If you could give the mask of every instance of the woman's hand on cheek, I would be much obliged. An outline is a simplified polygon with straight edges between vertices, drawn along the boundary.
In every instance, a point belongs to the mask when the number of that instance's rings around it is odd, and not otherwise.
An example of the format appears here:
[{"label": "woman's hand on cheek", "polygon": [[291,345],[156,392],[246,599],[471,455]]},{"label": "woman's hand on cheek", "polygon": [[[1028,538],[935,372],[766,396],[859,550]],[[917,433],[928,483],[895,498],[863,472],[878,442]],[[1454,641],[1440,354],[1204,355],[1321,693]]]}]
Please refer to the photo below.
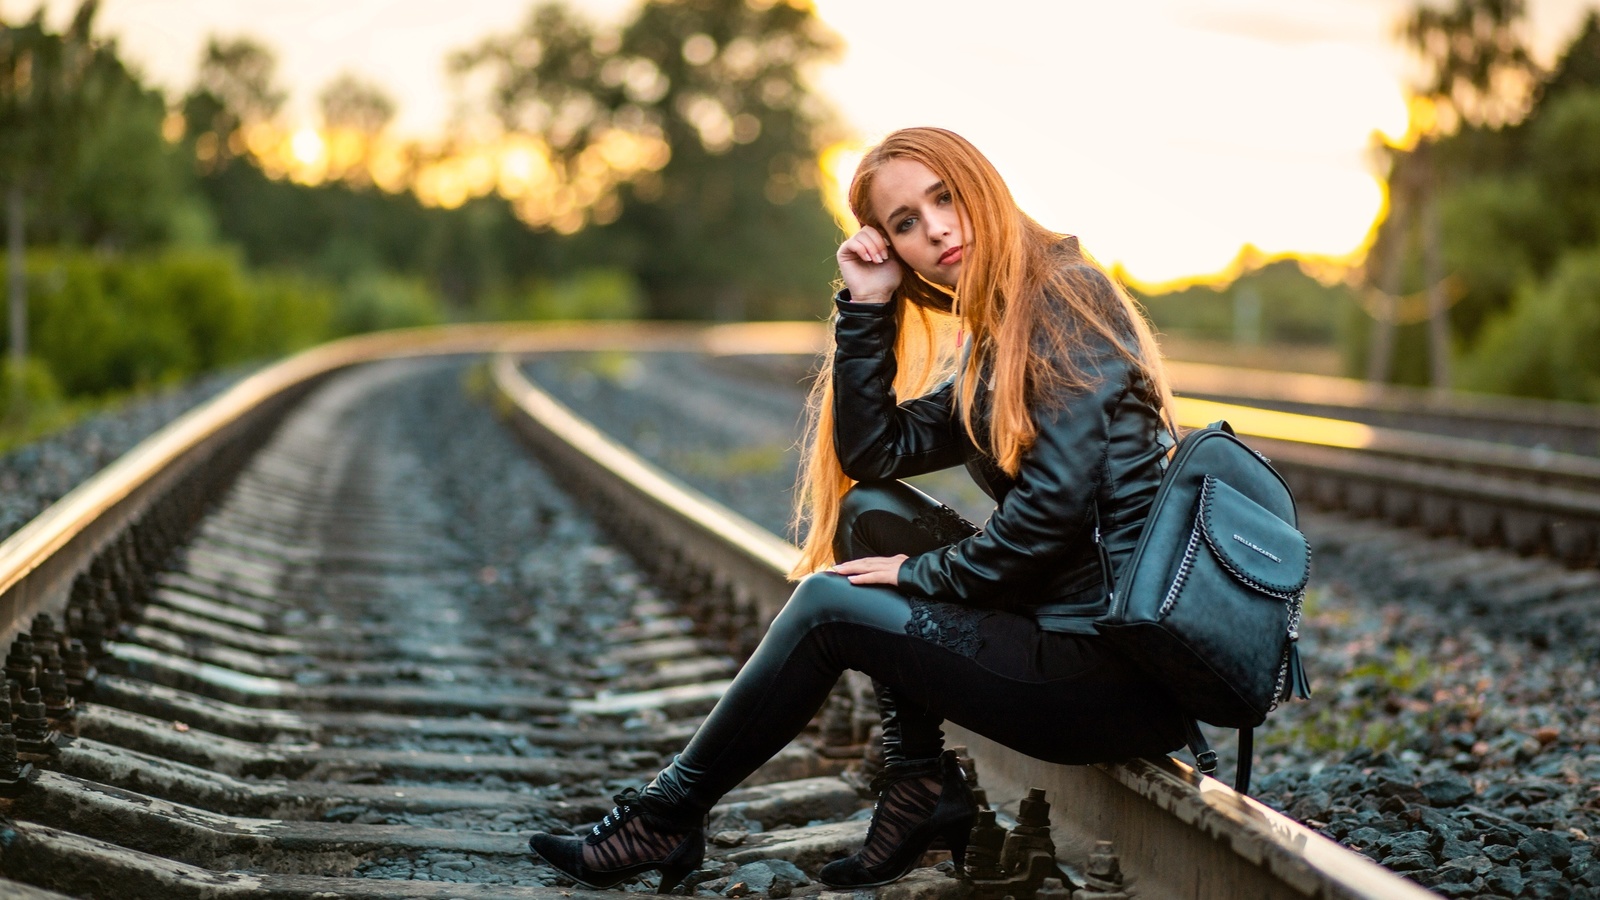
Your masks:
[{"label": "woman's hand on cheek", "polygon": [[881,233],[871,226],[865,226],[840,246],[836,255],[842,278],[854,302],[879,303],[887,302],[900,283],[903,275],[901,264],[893,254],[887,241]]},{"label": "woman's hand on cheek", "polygon": [[868,557],[840,563],[832,567],[832,571],[847,576],[851,583],[863,585],[879,584],[891,586],[898,586],[898,575],[901,565],[908,557],[903,554],[887,557]]}]

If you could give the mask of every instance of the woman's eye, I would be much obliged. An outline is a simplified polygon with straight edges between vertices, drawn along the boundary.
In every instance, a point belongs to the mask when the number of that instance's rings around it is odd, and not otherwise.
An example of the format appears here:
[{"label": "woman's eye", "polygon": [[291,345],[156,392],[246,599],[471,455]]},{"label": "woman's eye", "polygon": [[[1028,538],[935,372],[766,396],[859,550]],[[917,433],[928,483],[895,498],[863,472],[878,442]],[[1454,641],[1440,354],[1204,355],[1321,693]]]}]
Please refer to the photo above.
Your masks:
[{"label": "woman's eye", "polygon": [[953,201],[953,197],[950,191],[944,191],[938,198],[938,202],[942,205],[947,205]]},{"label": "woman's eye", "polygon": [[899,221],[894,227],[895,232],[902,234],[910,230],[915,220],[915,216],[907,216]]}]

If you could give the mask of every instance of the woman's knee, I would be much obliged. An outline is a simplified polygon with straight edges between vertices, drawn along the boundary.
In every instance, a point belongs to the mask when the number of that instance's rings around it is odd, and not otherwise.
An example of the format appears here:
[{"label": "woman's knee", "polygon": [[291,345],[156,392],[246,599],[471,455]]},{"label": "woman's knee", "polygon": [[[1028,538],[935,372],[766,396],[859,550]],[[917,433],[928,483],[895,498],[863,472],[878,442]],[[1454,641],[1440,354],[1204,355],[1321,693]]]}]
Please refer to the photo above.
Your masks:
[{"label": "woman's knee", "polygon": [[904,482],[890,480],[857,483],[842,498],[833,547],[836,559],[843,560],[867,556],[922,552],[939,542],[918,530],[914,523],[942,508],[938,501]]},{"label": "woman's knee", "polygon": [[909,519],[939,507],[939,503],[927,494],[903,482],[895,480],[860,482],[851,487],[841,499],[839,520],[842,526],[851,523],[870,510],[887,512]]},{"label": "woman's knee", "polygon": [[908,600],[892,588],[851,584],[845,576],[821,571],[806,577],[799,584],[773,623],[772,629],[806,633],[822,625],[840,623],[866,625],[884,630],[901,631],[910,617]]}]

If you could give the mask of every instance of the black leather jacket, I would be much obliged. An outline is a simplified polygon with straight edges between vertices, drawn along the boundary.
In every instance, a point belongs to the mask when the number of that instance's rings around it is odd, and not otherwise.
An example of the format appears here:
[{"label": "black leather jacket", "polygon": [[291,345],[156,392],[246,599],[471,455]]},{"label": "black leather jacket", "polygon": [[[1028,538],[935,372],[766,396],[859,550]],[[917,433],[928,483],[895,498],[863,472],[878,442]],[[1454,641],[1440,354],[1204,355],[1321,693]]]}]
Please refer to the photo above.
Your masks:
[{"label": "black leather jacket", "polygon": [[[940,550],[908,558],[899,571],[900,590],[915,597],[1033,614],[1045,630],[1093,634],[1092,619],[1106,611],[1107,601],[1097,549],[1093,543],[1096,502],[1102,538],[1115,568],[1125,562],[1135,548],[1173,442],[1163,425],[1157,391],[1124,357],[1102,341],[1077,367],[1096,380],[1089,389],[1031,403],[1038,426],[1037,440],[1023,455],[1017,478],[1007,476],[981,446],[987,439],[989,393],[981,382],[974,397],[978,446],[968,437],[958,410],[959,390],[952,378],[922,397],[898,403],[893,391],[895,322],[893,304],[853,303],[843,291],[836,299],[834,386],[835,446],[845,474],[858,481],[901,478],[962,464],[998,505],[980,533]],[[1092,281],[1110,293],[1114,288],[1098,270],[1090,270]]]}]

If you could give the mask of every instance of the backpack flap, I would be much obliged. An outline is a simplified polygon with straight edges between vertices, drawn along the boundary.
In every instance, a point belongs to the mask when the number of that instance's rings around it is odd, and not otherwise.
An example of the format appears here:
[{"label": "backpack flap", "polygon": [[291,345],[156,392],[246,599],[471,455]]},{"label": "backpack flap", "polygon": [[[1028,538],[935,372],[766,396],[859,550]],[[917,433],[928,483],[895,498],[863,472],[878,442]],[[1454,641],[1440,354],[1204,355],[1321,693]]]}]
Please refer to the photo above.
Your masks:
[{"label": "backpack flap", "polygon": [[1304,536],[1292,526],[1213,475],[1206,475],[1201,493],[1200,522],[1204,538],[1217,559],[1236,579],[1266,594],[1286,601],[1303,591],[1309,578],[1310,549]]}]

